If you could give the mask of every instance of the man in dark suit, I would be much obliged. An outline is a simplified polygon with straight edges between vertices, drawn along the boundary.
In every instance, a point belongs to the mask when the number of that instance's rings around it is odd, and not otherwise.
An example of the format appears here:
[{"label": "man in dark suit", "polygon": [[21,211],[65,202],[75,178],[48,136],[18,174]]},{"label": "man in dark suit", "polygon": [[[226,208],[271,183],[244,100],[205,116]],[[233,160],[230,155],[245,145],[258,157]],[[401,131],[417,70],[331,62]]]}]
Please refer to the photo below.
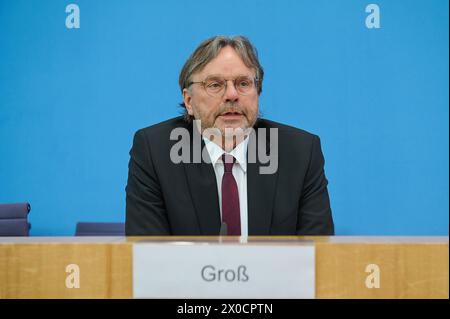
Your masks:
[{"label": "man in dark suit", "polygon": [[258,100],[262,90],[263,70],[259,63],[255,49],[245,37],[225,37],[217,36],[203,42],[186,62],[181,72],[179,81],[186,113],[182,116],[139,130],[135,135],[130,155],[128,182],[126,189],[126,235],[217,235],[226,228],[227,235],[334,235],[334,230],[324,169],[324,162],[319,137],[302,130],[260,118]]}]

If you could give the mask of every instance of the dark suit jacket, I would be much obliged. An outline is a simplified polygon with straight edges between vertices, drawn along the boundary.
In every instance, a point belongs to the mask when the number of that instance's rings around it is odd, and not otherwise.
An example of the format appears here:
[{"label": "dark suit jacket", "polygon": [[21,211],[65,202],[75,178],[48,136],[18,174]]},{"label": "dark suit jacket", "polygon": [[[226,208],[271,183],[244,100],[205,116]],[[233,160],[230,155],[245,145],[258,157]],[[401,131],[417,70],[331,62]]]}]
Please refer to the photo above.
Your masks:
[{"label": "dark suit jacket", "polygon": [[[170,140],[169,135],[174,128],[181,127],[189,130],[192,144],[192,124],[185,122],[182,116],[136,131],[130,155],[128,182],[126,189],[126,236],[151,235],[219,235],[221,224],[217,185],[213,166],[209,163],[184,163],[174,164],[170,158],[171,147],[178,142]],[[255,125],[255,132],[259,128],[278,128],[278,170],[273,174],[259,174],[260,161],[247,164],[248,229],[248,235],[334,235],[334,229],[327,188],[327,180],[324,173],[324,161],[318,137],[302,130],[260,118]],[[202,139],[202,151],[205,144]],[[193,151],[191,147],[191,159]]]}]

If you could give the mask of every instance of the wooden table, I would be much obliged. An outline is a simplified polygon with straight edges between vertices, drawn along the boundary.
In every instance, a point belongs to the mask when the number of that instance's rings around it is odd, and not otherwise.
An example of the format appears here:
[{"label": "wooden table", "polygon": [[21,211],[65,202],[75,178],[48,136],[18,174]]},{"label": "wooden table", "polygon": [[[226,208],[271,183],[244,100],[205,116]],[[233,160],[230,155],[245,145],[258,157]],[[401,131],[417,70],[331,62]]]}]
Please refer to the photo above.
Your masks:
[{"label": "wooden table", "polygon": [[[0,298],[132,298],[132,245],[141,240],[164,241],[185,241],[232,242],[242,245],[269,241],[282,243],[286,241],[311,240],[315,242],[316,252],[316,298],[449,298],[449,237],[336,237],[248,237],[247,243],[241,243],[238,237],[59,237],[0,237]],[[75,289],[66,288],[67,266],[77,264],[80,270],[80,287]],[[368,288],[366,284],[367,278],[377,266],[379,270],[380,288]]]}]

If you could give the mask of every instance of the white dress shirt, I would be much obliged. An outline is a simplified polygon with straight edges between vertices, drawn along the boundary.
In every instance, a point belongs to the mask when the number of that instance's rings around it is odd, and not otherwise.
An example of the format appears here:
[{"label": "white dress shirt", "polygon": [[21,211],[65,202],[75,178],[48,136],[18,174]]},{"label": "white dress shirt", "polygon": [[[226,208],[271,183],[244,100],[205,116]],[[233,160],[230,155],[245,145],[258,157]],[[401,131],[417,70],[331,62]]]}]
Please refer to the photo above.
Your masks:
[{"label": "white dress shirt", "polygon": [[[236,161],[232,169],[232,173],[237,183],[239,198],[240,215],[241,231],[241,236],[248,237],[248,226],[247,181],[247,164],[246,157],[247,159],[248,138],[247,138],[235,147],[231,152],[227,153],[235,157]],[[215,172],[219,199],[219,203],[221,218],[222,221],[222,193],[221,189],[224,170],[224,166],[222,160],[222,154],[226,153],[222,148],[215,143],[204,137],[203,138]]]}]

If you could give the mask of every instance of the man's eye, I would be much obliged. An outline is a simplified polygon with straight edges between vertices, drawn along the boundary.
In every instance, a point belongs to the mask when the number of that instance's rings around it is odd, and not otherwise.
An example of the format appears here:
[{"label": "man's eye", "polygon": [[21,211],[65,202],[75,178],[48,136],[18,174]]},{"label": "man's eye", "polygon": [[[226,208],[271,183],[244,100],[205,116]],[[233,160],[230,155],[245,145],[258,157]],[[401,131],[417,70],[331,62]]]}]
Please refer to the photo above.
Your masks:
[{"label": "man's eye", "polygon": [[209,83],[207,86],[210,88],[217,89],[217,88],[221,88],[222,86],[223,85],[219,82],[211,82],[213,83]]},{"label": "man's eye", "polygon": [[246,87],[250,86],[250,82],[247,80],[242,80],[244,81],[240,81],[239,84],[240,87]]}]

